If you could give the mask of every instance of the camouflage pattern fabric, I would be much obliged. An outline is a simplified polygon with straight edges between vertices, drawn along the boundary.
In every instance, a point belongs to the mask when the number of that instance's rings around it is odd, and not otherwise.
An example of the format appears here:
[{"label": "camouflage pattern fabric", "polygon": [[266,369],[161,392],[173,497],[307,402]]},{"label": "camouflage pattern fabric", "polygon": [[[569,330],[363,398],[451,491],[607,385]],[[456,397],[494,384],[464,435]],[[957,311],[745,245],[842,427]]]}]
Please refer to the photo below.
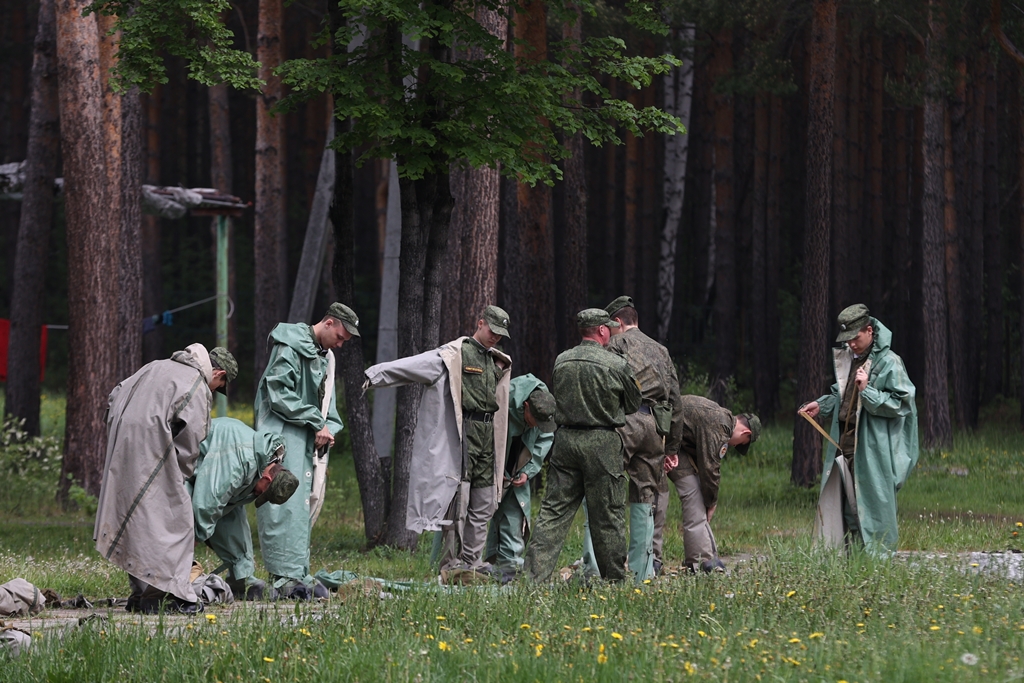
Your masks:
[{"label": "camouflage pattern fabric", "polygon": [[[496,389],[502,373],[487,350],[472,338],[467,338],[462,345],[462,407],[464,411],[490,413],[497,412]],[[464,420],[463,425],[465,433],[469,463],[465,475],[472,488],[482,488],[494,485],[494,423],[475,420]]]},{"label": "camouflage pattern fabric", "polygon": [[700,488],[706,507],[710,508],[717,504],[720,479],[720,464],[733,430],[735,420],[731,412],[708,399],[698,396],[683,396],[681,399],[684,417],[680,454],[684,453],[692,457],[700,480]]},{"label": "camouflage pattern fabric", "polygon": [[593,341],[584,340],[581,344],[560,354],[556,360],[553,373],[553,392],[557,405],[555,420],[560,425],[549,461],[548,483],[534,535],[527,553],[525,567],[532,582],[548,581],[554,570],[568,530],[584,496],[588,499],[591,531],[597,563],[605,580],[620,581],[625,578],[626,539],[623,518],[625,503],[625,474],[623,469],[622,440],[614,428],[625,426],[626,415],[635,412],[641,403],[640,390],[625,360]]}]

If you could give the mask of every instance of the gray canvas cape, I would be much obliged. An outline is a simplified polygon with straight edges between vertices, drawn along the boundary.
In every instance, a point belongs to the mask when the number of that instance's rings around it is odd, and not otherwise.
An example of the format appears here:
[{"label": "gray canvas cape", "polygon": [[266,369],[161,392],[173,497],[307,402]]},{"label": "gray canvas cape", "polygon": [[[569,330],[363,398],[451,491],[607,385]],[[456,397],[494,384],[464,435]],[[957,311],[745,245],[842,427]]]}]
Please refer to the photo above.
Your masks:
[{"label": "gray canvas cape", "polygon": [[[469,337],[460,337],[433,350],[409,357],[374,365],[366,370],[364,387],[388,387],[415,384],[425,385],[419,408],[414,440],[410,476],[406,523],[409,530],[418,533],[441,530],[441,523],[459,487],[462,476],[462,344]],[[493,495],[487,515],[493,515],[501,498],[501,488],[505,464],[511,358],[493,347],[488,352],[507,364],[497,387],[498,409],[494,416],[495,466]]]},{"label": "gray canvas cape", "polygon": [[94,531],[97,550],[109,561],[152,586],[192,603],[198,600],[188,579],[193,558],[194,536],[192,503],[184,482],[192,476],[200,445],[209,430],[212,395],[209,385],[213,371],[206,348],[195,343],[166,360],[151,362],[115,387],[109,396],[107,417],[108,437],[106,457]]}]

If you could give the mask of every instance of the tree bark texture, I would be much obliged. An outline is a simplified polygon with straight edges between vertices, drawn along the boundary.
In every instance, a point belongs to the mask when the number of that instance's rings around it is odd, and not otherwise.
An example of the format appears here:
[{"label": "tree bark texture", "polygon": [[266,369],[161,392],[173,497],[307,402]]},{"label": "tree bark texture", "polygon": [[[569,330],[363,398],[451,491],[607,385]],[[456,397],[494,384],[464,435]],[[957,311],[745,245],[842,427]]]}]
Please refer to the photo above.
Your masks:
[{"label": "tree bark texture", "polygon": [[54,0],[40,0],[31,76],[31,105],[24,185],[18,232],[11,309],[10,337],[8,350],[5,413],[24,420],[24,428],[31,436],[40,434],[40,350],[44,285],[48,247],[54,207],[54,180],[57,168],[59,141],[59,118]]},{"label": "tree bark texture", "polygon": [[[923,324],[928,333],[924,335],[923,432],[922,445],[927,448],[949,447],[952,442],[948,403],[947,367],[947,335],[938,332],[947,329],[943,218],[945,196],[943,188],[944,165],[944,100],[937,91],[935,82],[941,66],[940,57],[945,29],[942,21],[930,16],[931,35],[926,43],[926,61],[929,67],[924,106],[924,127],[922,219]],[[936,12],[936,1],[930,2],[930,15]]]},{"label": "tree bark texture", "polygon": [[254,232],[255,299],[258,303],[255,312],[255,378],[258,383],[269,357],[267,337],[277,323],[285,318],[285,301],[286,275],[281,268],[282,250],[281,233],[285,230],[283,120],[282,115],[272,115],[271,110],[282,97],[283,89],[280,79],[271,72],[282,62],[282,0],[259,0],[259,17],[257,47],[257,58],[261,65],[259,77],[267,83],[256,99],[256,166]]},{"label": "tree bark texture", "polygon": [[[806,224],[804,238],[804,262],[801,298],[800,344],[797,395],[803,400],[814,400],[826,385],[824,370],[826,366],[823,352],[828,346],[829,219],[831,214],[832,160],[836,39],[836,0],[814,0],[808,50],[810,79],[808,94]],[[791,476],[792,482],[798,486],[811,487],[820,473],[822,464],[820,437],[808,424],[796,419],[794,429],[794,449]]]},{"label": "tree bark texture", "polygon": [[883,208],[883,107],[884,75],[881,34],[873,30],[870,40],[871,60],[867,72],[870,98],[870,124],[866,126],[868,174],[867,185],[869,223],[864,232],[871,240],[871,247],[865,255],[867,268],[862,276],[869,278],[864,284],[864,296],[870,295],[874,306],[885,312],[885,294],[887,273],[885,251],[885,226]]},{"label": "tree bark texture", "polygon": [[984,229],[985,317],[986,345],[983,401],[987,402],[1002,391],[1003,367],[1004,319],[1003,285],[1004,281],[1003,237],[999,216],[999,154],[997,84],[996,60],[989,59],[985,73],[984,146]]},{"label": "tree bark texture", "polygon": [[[161,248],[161,223],[159,217],[145,214],[142,219],[143,309],[143,315],[148,316],[154,315],[163,310]],[[149,184],[160,184],[160,117],[162,86],[157,85],[152,92],[142,97],[145,113],[145,182]],[[144,336],[142,344],[143,362],[147,363],[164,357],[162,346],[163,333],[159,325]]]},{"label": "tree bark texture", "polygon": [[847,124],[850,114],[849,79],[845,76],[848,72],[850,47],[849,40],[845,35],[848,31],[849,21],[844,18],[837,20],[837,34],[845,36],[837,39],[837,61],[834,103],[833,172],[832,241],[838,248],[832,250],[831,260],[832,278],[832,310],[839,310],[853,303],[852,298],[859,295],[849,290],[855,278],[848,273],[852,267],[848,249],[851,238],[849,207],[849,187],[848,128]]},{"label": "tree bark texture", "polygon": [[971,393],[968,388],[969,368],[968,344],[973,335],[967,324],[965,288],[969,284],[965,280],[966,271],[963,256],[964,235],[969,225],[967,191],[968,184],[967,133],[965,122],[966,94],[966,60],[961,56],[957,61],[957,81],[947,109],[945,140],[945,172],[944,176],[946,201],[944,218],[945,230],[945,258],[948,322],[949,379],[952,392],[952,417],[958,429],[966,429],[969,425]]},{"label": "tree bark texture", "polygon": [[141,190],[143,169],[142,116],[139,89],[134,88],[121,97],[120,114],[120,164],[119,191],[122,197],[120,203],[120,235],[117,250],[119,264],[118,319],[119,323],[118,346],[118,378],[125,378],[135,373],[142,366],[143,298],[143,267]]},{"label": "tree bark texture", "polygon": [[72,482],[94,495],[99,494],[106,443],[105,412],[108,394],[117,381],[117,322],[117,279],[109,275],[118,272],[117,240],[120,234],[120,215],[111,213],[110,195],[118,190],[108,185],[98,33],[95,15],[81,16],[87,0],[58,0],[56,5],[57,45],[61,145],[65,182],[65,205],[68,252],[77,256],[68,263],[69,361],[66,425],[60,496],[65,501]]},{"label": "tree bark texture", "polygon": [[[733,143],[734,131],[734,107],[733,96],[715,89],[713,96],[715,141],[714,145],[715,235],[715,286],[714,321],[716,348],[715,374],[719,380],[724,380],[735,373],[737,349],[737,328],[735,311],[738,303],[736,259],[736,244]],[[721,80],[729,76],[733,67],[733,35],[731,29],[725,29],[716,35],[712,66],[712,77],[719,89],[722,85]],[[721,400],[720,395],[711,397]]]}]

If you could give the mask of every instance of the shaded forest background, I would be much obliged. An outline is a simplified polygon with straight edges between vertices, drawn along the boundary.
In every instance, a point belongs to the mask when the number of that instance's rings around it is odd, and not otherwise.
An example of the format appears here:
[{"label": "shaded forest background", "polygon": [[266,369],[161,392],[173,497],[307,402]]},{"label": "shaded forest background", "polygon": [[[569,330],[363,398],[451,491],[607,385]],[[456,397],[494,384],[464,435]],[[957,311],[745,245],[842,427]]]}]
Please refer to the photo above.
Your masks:
[{"label": "shaded forest background", "polygon": [[[678,114],[686,93],[691,97],[684,173],[675,172],[679,138],[653,133],[640,137],[622,131],[623,145],[583,146],[584,187],[563,182],[532,188],[507,178],[497,183],[496,302],[511,313],[514,369],[549,379],[555,353],[577,342],[566,320],[573,312],[574,254],[586,248],[585,304],[602,306],[620,293],[634,296],[644,330],[666,343],[686,378],[705,377],[716,399],[775,419],[825,391],[831,380],[824,347],[812,349],[815,394],[798,396],[801,361],[802,307],[808,288],[825,296],[825,336],[831,344],[838,310],[861,301],[893,331],[893,349],[904,358],[929,430],[924,387],[933,340],[944,339],[948,388],[939,391],[953,426],[973,429],[982,405],[1022,395],[1022,264],[1024,260],[1024,98],[1024,64],[1013,58],[1013,45],[1024,45],[1024,10],[1014,3],[947,2],[689,2],[678,0],[659,7],[671,31],[663,36],[627,26],[619,2],[599,3],[596,16],[583,16],[583,35],[618,35],[638,55],[676,54],[684,64],[639,91],[605,77],[611,95]],[[143,183],[216,188],[251,201],[256,195],[257,93],[228,89],[231,173],[213,178],[210,89],[188,78],[184,60],[167,57],[168,81],[141,98]],[[214,234],[210,218],[155,219],[142,218],[143,316],[150,317],[214,294]],[[283,284],[275,319],[285,320],[328,131],[329,101],[325,96],[300,103],[283,116],[284,217],[276,249]],[[353,171],[353,307],[362,318],[362,356],[371,363],[376,351],[390,169],[387,161],[371,160]],[[39,1],[0,0],[0,164],[27,158],[33,44]],[[256,311],[268,305],[254,296],[254,211],[233,221],[231,349],[240,360],[240,375],[230,388],[233,401],[250,400],[258,375]],[[143,338],[143,361],[161,358],[193,341],[214,345],[214,304],[184,310]],[[68,253],[61,202],[51,220],[44,289],[44,323],[68,323]],[[476,237],[470,220],[457,218],[462,202],[457,193],[440,331],[441,341],[469,331],[460,303],[460,257]],[[303,0],[284,6],[280,36],[284,59],[321,57],[326,49],[312,44],[328,11],[324,0]],[[10,318],[20,202],[0,199],[0,317]],[[238,48],[256,54],[259,1],[238,0],[224,17]],[[50,329],[45,387],[62,392],[68,379],[68,334]],[[528,38],[535,44],[562,40],[564,25],[534,4],[529,17],[542,28]],[[818,210],[826,211],[817,267],[808,268],[808,232]],[[319,312],[339,294],[326,266],[314,310]],[[572,231],[573,212],[585,209],[585,240]],[[826,100],[817,86],[823,63],[831,72]],[[816,155],[821,138],[831,142],[826,167]],[[669,273],[659,267],[675,249]],[[334,263],[332,239],[324,263]],[[676,211],[678,231],[666,226]],[[815,193],[827,186],[827,203]]]}]

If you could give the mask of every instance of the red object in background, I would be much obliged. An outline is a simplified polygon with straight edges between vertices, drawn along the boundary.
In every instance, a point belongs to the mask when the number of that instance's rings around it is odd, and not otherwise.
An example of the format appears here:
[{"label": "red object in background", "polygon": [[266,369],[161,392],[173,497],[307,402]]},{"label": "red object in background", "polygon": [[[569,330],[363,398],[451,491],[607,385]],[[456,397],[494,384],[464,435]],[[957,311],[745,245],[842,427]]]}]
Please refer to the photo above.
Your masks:
[{"label": "red object in background", "polygon": [[[7,381],[7,371],[8,351],[10,332],[10,320],[0,318],[0,381]],[[41,330],[40,347],[40,383],[44,378],[48,332],[48,328],[44,325]]]}]

